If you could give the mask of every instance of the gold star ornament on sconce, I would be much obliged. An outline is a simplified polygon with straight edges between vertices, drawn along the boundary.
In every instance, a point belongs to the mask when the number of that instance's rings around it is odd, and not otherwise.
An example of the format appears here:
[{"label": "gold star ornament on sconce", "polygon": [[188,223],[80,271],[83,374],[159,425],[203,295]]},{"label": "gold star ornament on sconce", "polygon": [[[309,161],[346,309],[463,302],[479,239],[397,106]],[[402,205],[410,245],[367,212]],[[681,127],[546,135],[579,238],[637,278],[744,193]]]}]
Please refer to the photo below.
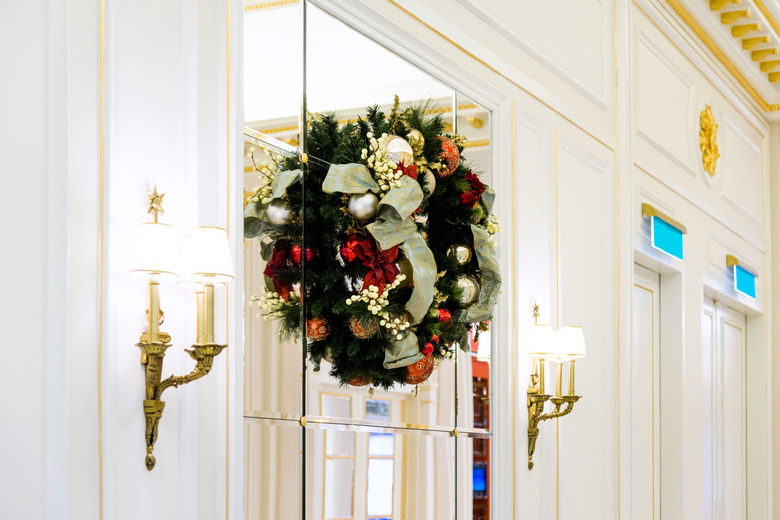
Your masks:
[{"label": "gold star ornament on sconce", "polygon": [[165,194],[166,193],[160,194],[157,193],[157,187],[155,184],[153,191],[148,193],[148,213],[153,215],[153,223],[158,223],[158,214],[164,214],[164,209],[163,211],[162,205]]},{"label": "gold star ornament on sconce", "polygon": [[702,163],[705,170],[713,177],[716,172],[716,165],[719,155],[717,140],[717,132],[718,126],[715,122],[711,107],[707,105],[700,115],[700,147],[702,154]]}]

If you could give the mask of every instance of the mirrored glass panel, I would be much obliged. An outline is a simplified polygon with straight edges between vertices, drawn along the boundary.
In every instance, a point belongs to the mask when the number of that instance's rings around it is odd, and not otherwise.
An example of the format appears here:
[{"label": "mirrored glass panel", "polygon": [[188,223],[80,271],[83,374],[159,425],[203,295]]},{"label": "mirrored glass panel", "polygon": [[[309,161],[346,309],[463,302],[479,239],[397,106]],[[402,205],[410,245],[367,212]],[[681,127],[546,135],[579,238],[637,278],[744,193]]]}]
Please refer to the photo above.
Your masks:
[{"label": "mirrored glass panel", "polygon": [[[411,432],[378,430],[362,427],[353,432],[338,431],[329,426],[321,429],[316,425],[309,429],[310,440],[307,450],[307,472],[314,477],[306,480],[313,486],[306,491],[310,501],[306,508],[310,518],[355,519],[452,518],[454,513],[455,472],[455,439],[448,435],[419,431]],[[355,451],[351,456],[333,457],[323,450],[333,433],[354,435]]]},{"label": "mirrored glass panel", "polygon": [[302,491],[301,484],[303,476],[300,460],[301,429],[296,421],[284,421],[246,420],[244,428],[244,517],[248,520],[263,520],[279,518],[294,520],[302,517]]}]

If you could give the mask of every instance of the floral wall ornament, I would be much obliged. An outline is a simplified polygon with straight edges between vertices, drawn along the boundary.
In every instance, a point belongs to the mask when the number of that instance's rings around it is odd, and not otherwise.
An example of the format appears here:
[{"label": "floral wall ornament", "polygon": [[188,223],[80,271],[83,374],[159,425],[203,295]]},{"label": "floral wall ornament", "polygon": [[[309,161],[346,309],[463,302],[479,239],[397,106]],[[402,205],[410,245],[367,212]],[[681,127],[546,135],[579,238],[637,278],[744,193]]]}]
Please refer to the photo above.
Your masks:
[{"label": "floral wall ornament", "polygon": [[716,172],[716,163],[720,155],[718,150],[717,137],[717,133],[718,125],[716,124],[712,113],[711,106],[707,105],[700,115],[700,148],[702,152],[702,163],[705,170],[713,177]]}]

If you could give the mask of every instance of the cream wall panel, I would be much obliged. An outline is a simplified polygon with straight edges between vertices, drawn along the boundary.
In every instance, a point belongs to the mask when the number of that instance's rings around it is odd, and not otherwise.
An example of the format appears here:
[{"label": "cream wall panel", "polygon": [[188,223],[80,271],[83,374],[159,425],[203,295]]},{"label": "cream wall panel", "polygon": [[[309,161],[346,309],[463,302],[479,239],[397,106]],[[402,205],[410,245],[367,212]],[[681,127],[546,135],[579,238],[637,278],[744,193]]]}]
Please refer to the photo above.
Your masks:
[{"label": "cream wall panel", "polygon": [[[611,40],[614,29],[611,24],[612,5],[606,0],[566,0],[562,2],[521,2],[507,3],[500,0],[460,0],[512,41],[550,68],[583,94],[605,109],[610,103],[607,99],[607,87],[608,79],[614,71],[609,69]],[[554,24],[538,22],[541,20],[555,20]]]},{"label": "cream wall panel", "polygon": [[763,158],[763,138],[756,130],[743,122],[728,116],[723,116],[718,138],[721,156],[719,167],[719,172],[723,177],[721,188],[721,197],[738,212],[755,224],[760,226],[763,222],[763,195],[764,191],[763,182],[764,169]]},{"label": "cream wall panel", "polygon": [[636,47],[636,98],[635,102],[637,133],[655,147],[656,151],[668,157],[687,170],[690,174],[695,175],[695,168],[692,162],[691,139],[694,134],[691,124],[691,105],[694,89],[692,82],[677,66],[673,64],[653,42],[644,33],[638,33]]},{"label": "cream wall panel", "polygon": [[585,397],[576,405],[574,413],[559,422],[559,519],[617,519],[617,416],[617,368],[615,332],[617,328],[616,305],[616,250],[617,212],[613,156],[574,134],[562,133],[558,154],[558,226],[559,312],[558,325],[580,325],[584,327],[589,356],[577,364],[577,392]]}]

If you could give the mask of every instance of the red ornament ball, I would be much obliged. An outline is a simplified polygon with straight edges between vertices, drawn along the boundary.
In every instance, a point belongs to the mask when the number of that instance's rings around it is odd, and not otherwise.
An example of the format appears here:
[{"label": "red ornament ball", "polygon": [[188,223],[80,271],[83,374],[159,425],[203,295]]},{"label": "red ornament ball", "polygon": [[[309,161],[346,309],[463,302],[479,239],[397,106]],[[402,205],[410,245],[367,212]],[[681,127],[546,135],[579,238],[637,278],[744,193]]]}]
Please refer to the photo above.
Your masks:
[{"label": "red ornament ball", "polygon": [[366,377],[355,377],[347,382],[348,385],[358,387],[367,385],[371,383],[371,379]]},{"label": "red ornament ball", "polygon": [[428,355],[432,353],[433,351],[433,345],[431,342],[427,342],[425,347],[422,352],[423,352],[424,355]]},{"label": "red ornament ball", "polygon": [[449,138],[443,136],[439,136],[436,138],[440,141],[441,147],[440,158],[444,167],[440,170],[434,172],[435,176],[439,178],[444,178],[448,177],[454,173],[458,166],[460,161],[460,154],[456,144]]},{"label": "red ornament ball", "polygon": [[314,341],[321,341],[328,337],[330,333],[330,327],[328,321],[323,318],[316,317],[318,318],[313,318],[307,321],[306,332],[306,337]]},{"label": "red ornament ball", "polygon": [[[292,261],[296,266],[300,265],[303,251],[302,245],[298,243],[291,245],[289,254]],[[306,260],[307,264],[315,259],[315,253],[313,249],[307,247],[305,248]]]},{"label": "red ornament ball", "polygon": [[420,360],[406,367],[406,375],[404,381],[406,384],[415,385],[421,384],[427,380],[433,372],[435,364],[432,355],[427,354]]},{"label": "red ornament ball", "polygon": [[443,322],[449,321],[451,318],[451,313],[448,309],[444,308],[440,308],[439,311],[439,320]]},{"label": "red ornament ball", "polygon": [[349,322],[349,327],[354,336],[360,339],[367,339],[373,337],[378,331],[378,326],[376,321],[372,320],[369,326],[363,326],[360,322],[355,316],[351,316]]}]

